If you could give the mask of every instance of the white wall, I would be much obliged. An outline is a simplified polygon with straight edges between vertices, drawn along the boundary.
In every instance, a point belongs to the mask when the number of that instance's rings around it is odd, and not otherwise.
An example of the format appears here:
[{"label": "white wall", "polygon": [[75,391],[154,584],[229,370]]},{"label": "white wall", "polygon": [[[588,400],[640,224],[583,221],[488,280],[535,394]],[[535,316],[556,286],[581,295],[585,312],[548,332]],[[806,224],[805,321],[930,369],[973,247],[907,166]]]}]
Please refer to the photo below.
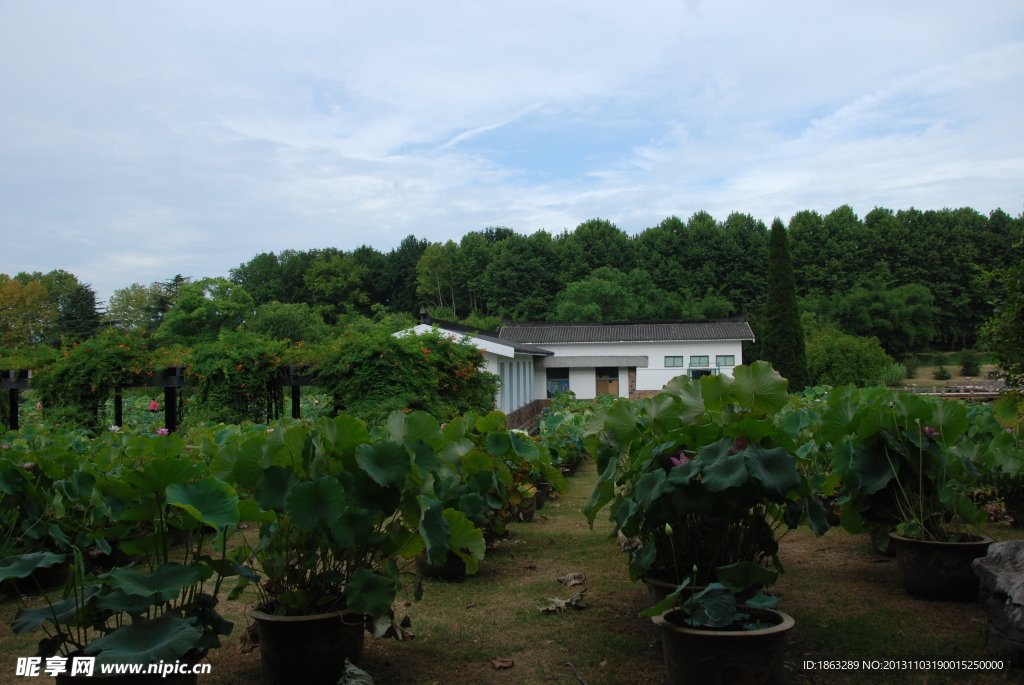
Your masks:
[{"label": "white wall", "polygon": [[484,356],[486,362],[485,370],[498,375],[501,380],[501,386],[495,398],[497,409],[507,414],[529,403],[536,396],[534,364],[534,357],[530,355],[522,355],[518,354],[513,358],[501,357],[485,351]]},{"label": "white wall", "polygon": [[596,397],[596,372],[594,367],[585,367],[581,368],[569,368],[569,383],[570,389],[575,395],[577,399],[592,399]]}]

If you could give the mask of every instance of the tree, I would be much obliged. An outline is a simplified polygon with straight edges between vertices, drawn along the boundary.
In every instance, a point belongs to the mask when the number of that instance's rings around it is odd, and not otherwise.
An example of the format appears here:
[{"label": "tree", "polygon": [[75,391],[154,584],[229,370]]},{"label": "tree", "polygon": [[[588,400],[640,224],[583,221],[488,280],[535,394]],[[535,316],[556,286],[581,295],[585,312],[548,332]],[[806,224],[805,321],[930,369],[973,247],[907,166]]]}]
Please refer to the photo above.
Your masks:
[{"label": "tree", "polygon": [[849,334],[876,337],[888,354],[900,359],[911,351],[922,349],[935,334],[934,322],[938,313],[937,308],[933,306],[934,297],[928,288],[920,284],[911,284],[888,290],[873,290],[858,288],[844,296],[836,295],[832,302],[828,316],[840,329]]},{"label": "tree", "polygon": [[314,310],[330,323],[337,323],[341,316],[355,313],[357,305],[364,304],[368,301],[366,294],[360,289],[366,269],[350,256],[340,252],[329,255],[323,255],[309,266],[305,274],[306,287],[314,294]]},{"label": "tree", "polygon": [[81,284],[75,275],[58,268],[45,274],[38,272],[30,274],[23,272],[14,277],[24,285],[33,280],[37,281],[45,288],[49,300],[56,305],[57,314],[51,329],[46,337],[46,342],[58,345],[63,337],[72,340],[81,340],[87,338],[97,331],[102,323],[102,315],[99,309],[95,291],[87,284]]},{"label": "tree", "polygon": [[781,220],[775,218],[769,236],[769,260],[766,310],[762,336],[762,356],[784,377],[790,381],[790,388],[795,391],[802,390],[808,383],[804,336],[801,320],[796,298],[796,287],[788,244],[786,229]]},{"label": "tree", "polygon": [[223,278],[205,278],[194,283],[181,286],[172,308],[165,316],[157,336],[167,342],[189,345],[214,341],[222,330],[231,330],[241,325],[252,316],[255,307],[251,296],[241,287]]},{"label": "tree", "polygon": [[862,387],[881,384],[882,372],[894,362],[884,351],[876,338],[852,336],[833,328],[823,328],[813,332],[807,339],[807,365],[813,384],[837,386],[852,384]]},{"label": "tree", "polygon": [[459,246],[450,240],[445,243],[434,243],[429,245],[417,263],[417,294],[429,298],[439,307],[449,306],[453,314],[457,316],[456,292],[457,288],[457,265]]},{"label": "tree", "polygon": [[274,340],[286,340],[314,342],[326,336],[327,328],[321,316],[305,303],[282,303],[274,301],[257,307],[254,318],[246,322],[245,329]]},{"label": "tree", "polygon": [[994,314],[986,323],[982,330],[983,338],[993,353],[1008,387],[1019,388],[1024,387],[1024,261],[1018,265],[990,274],[1001,285],[1001,292],[994,304]]},{"label": "tree", "polygon": [[147,286],[135,283],[130,286],[115,290],[111,296],[106,309],[105,320],[117,330],[128,332],[138,330],[154,330],[159,326],[162,315],[160,304],[164,291],[158,282]]},{"label": "tree", "polygon": [[627,274],[611,267],[601,267],[596,269],[584,280],[571,283],[556,298],[554,311],[551,318],[556,321],[605,321],[672,318],[678,315],[681,302],[679,297],[655,287],[648,273],[641,269],[635,269]]},{"label": "tree", "polygon": [[12,279],[5,274],[0,274],[0,345],[7,347],[19,347],[40,342],[51,329],[56,316],[56,308],[50,300],[44,287],[36,279],[24,285],[19,281]]}]

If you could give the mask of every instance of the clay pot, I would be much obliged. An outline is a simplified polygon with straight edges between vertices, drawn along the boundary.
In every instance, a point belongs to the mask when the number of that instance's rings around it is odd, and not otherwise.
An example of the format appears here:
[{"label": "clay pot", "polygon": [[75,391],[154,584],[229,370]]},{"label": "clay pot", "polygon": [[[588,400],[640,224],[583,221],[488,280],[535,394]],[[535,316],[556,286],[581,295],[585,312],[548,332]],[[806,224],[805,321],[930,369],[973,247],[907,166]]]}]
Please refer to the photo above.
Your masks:
[{"label": "clay pot", "polygon": [[890,545],[894,544],[897,564],[902,582],[908,593],[920,598],[966,601],[978,601],[979,580],[972,568],[971,563],[974,559],[987,556],[988,546],[995,541],[988,536],[975,536],[971,542],[937,542],[903,537],[895,534],[890,534]]},{"label": "clay pot", "polygon": [[258,624],[260,656],[263,667],[279,685],[335,685],[342,676],[346,658],[358,665],[363,654],[365,617],[346,610],[308,616],[274,616],[251,608],[249,614]]},{"label": "clay pot", "polygon": [[571,477],[575,476],[582,462],[578,462],[573,464],[566,464],[561,466],[561,471],[565,477]]},{"label": "clay pot", "polygon": [[783,662],[785,633],[794,627],[795,620],[786,614],[772,610],[747,610],[752,618],[761,620],[767,627],[760,630],[704,630],[683,626],[681,610],[674,609],[652,618],[662,639],[667,674],[670,685],[701,685],[708,683],[727,685],[775,685],[784,682]]}]

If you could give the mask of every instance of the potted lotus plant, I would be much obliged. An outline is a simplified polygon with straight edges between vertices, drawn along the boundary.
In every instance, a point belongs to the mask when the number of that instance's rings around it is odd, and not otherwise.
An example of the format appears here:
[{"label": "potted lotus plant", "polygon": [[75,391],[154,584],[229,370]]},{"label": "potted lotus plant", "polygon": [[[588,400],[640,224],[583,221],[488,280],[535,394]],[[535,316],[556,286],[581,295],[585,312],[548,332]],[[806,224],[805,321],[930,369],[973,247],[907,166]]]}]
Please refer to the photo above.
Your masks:
[{"label": "potted lotus plant", "polygon": [[764,683],[768,685],[782,682],[785,633],[796,625],[791,616],[776,610],[781,600],[757,591],[772,584],[778,579],[778,572],[752,562],[739,562],[715,569],[719,580],[697,591],[690,588],[690,577],[686,577],[666,598],[639,616],[651,619],[657,627],[662,640],[669,685],[706,682],[723,683]]},{"label": "potted lotus plant", "polygon": [[[195,663],[232,631],[233,624],[217,614],[218,594],[225,578],[241,573],[227,556],[227,544],[241,518],[238,495],[227,483],[204,475],[204,467],[178,457],[144,459],[138,469],[122,473],[118,482],[101,480],[97,486],[105,489],[107,508],[96,507],[96,517],[111,516],[97,533],[144,521],[147,529],[132,539],[130,546],[139,559],[131,565],[118,567],[104,573],[91,573],[82,550],[72,544],[70,555],[39,551],[0,560],[0,580],[31,578],[35,570],[72,560],[68,581],[57,598],[39,588],[44,604],[33,607],[26,605],[16,613],[10,627],[17,634],[42,630],[48,636],[39,643],[38,657],[54,660],[58,682],[83,682],[92,675],[74,675],[72,667],[76,659],[92,660],[94,671],[111,664]],[[133,682],[195,683],[194,673],[167,678],[145,673],[133,678]],[[174,526],[196,530],[191,546],[172,548],[171,530]]]},{"label": "potted lotus plant", "polygon": [[837,390],[830,399],[830,406],[823,416],[818,441],[831,445],[833,471],[842,481],[839,502],[842,508],[842,525],[850,532],[874,532],[882,549],[894,544],[900,576],[907,591],[917,596],[940,599],[977,599],[978,581],[971,568],[971,560],[985,555],[992,540],[977,528],[988,516],[974,504],[969,494],[981,477],[974,460],[983,461],[994,451],[968,439],[969,417],[964,404],[879,388],[861,391],[851,387]]},{"label": "potted lotus plant", "polygon": [[239,551],[238,559],[251,573],[242,577],[235,596],[252,577],[262,576],[255,585],[257,602],[249,614],[258,625],[261,661],[277,683],[336,684],[348,659],[358,663],[363,649],[365,625],[378,637],[402,632],[393,619],[392,605],[414,558],[424,553],[429,564],[442,565],[451,551],[477,563],[485,551],[481,533],[462,511],[445,507],[438,491],[440,462],[436,451],[445,440],[436,420],[425,412],[393,413],[385,426],[369,432],[362,421],[345,415],[320,419],[316,425],[283,426],[264,436],[256,436],[222,450],[212,468],[232,474],[253,498],[246,501],[261,524],[257,543]]},{"label": "potted lotus plant", "polygon": [[[748,366],[735,366],[734,377],[708,376],[696,381],[682,376],[671,381],[660,394],[637,405],[622,399],[596,415],[588,426],[586,443],[601,472],[598,483],[584,510],[592,524],[598,512],[607,504],[616,532],[638,541],[630,553],[630,577],[647,579],[654,603],[668,596],[708,592],[727,581],[720,575],[722,568],[762,569],[737,592],[749,593],[780,569],[777,555],[780,528],[794,528],[805,519],[818,536],[828,530],[824,508],[795,464],[793,439],[772,420],[787,401],[787,382],[764,361]],[[666,665],[678,663],[666,641]]]}]

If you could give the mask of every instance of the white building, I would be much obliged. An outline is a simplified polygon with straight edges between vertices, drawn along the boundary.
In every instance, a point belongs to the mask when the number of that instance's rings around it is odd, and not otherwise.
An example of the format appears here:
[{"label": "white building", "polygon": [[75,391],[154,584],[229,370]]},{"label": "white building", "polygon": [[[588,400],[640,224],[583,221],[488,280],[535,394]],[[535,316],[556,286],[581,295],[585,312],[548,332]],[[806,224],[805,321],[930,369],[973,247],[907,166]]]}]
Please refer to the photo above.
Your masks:
[{"label": "white building", "polygon": [[750,326],[741,318],[682,321],[594,322],[506,322],[499,331],[485,331],[447,322],[428,320],[412,329],[417,333],[429,332],[434,327],[458,337],[468,336],[468,341],[482,351],[485,361],[484,369],[501,377],[501,387],[496,397],[497,408],[507,414],[534,401],[549,398],[557,391],[570,390],[580,399],[591,399],[602,393],[634,398],[655,394],[671,379],[682,374],[695,378],[710,374],[731,374],[734,366],[742,363],[742,341],[755,339]]},{"label": "white building", "polygon": [[605,392],[627,398],[653,395],[677,375],[695,378],[712,374],[732,375],[732,368],[742,361],[742,341],[754,339],[754,333],[742,317],[652,322],[507,323],[498,331],[485,331],[428,318],[413,330],[420,335],[435,328],[467,340],[483,352],[484,370],[501,378],[502,384],[495,399],[499,410],[508,414],[536,399],[545,399],[562,390],[570,390],[581,399],[590,399]]}]

